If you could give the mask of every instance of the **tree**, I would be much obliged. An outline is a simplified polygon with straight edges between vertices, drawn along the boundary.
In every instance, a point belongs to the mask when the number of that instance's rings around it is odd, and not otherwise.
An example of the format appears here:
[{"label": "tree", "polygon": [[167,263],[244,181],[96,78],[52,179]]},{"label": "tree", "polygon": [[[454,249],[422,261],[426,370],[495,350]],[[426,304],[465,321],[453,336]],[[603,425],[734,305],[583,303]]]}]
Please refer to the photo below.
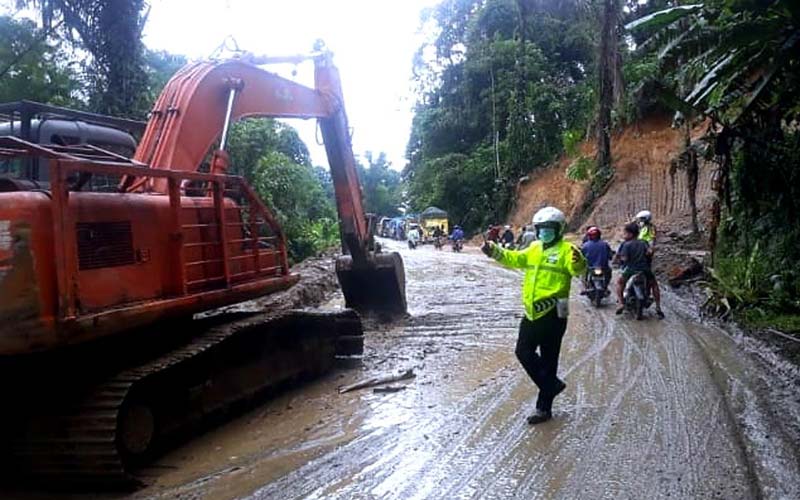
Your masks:
[{"label": "tree", "polygon": [[289,251],[293,260],[297,261],[326,249],[336,244],[338,240],[337,220],[332,201],[327,195],[314,170],[310,165],[301,165],[294,162],[289,156],[277,151],[270,151],[260,158],[253,172],[255,189],[275,214],[284,229],[288,242]]},{"label": "tree", "polygon": [[757,302],[760,316],[769,311],[800,313],[800,303],[795,299],[800,291],[800,275],[793,270],[800,254],[796,241],[800,236],[800,136],[796,125],[800,119],[800,4],[792,0],[710,0],[705,3],[673,6],[644,16],[626,25],[639,42],[639,55],[651,57],[658,63],[658,96],[685,119],[703,119],[710,123],[705,138],[707,157],[717,163],[714,186],[717,195],[713,205],[709,236],[714,258],[714,288],[725,297],[726,303],[745,309]]},{"label": "tree", "polygon": [[369,151],[364,154],[368,165],[366,169],[361,163],[357,164],[364,197],[364,207],[367,212],[382,216],[394,217],[400,214],[400,207],[402,202],[400,173],[393,169],[387,159],[385,153],[381,152],[376,157]]},{"label": "tree", "polygon": [[17,20],[3,15],[0,19],[0,39],[8,41],[0,46],[0,103],[25,99],[67,106],[75,105],[80,83],[72,63],[65,61],[58,50],[58,46],[49,39],[46,32],[37,28],[33,22],[28,20]]},{"label": "tree", "polygon": [[[439,4],[426,19],[437,24],[439,32],[435,40],[420,48],[415,59],[414,75],[417,83],[418,99],[407,150],[408,163],[402,175],[410,206],[415,211],[434,204],[446,210],[469,229],[474,229],[488,221],[496,222],[503,219],[510,208],[517,182],[521,176],[554,160],[562,150],[562,134],[569,130],[584,129],[591,116],[592,88],[590,77],[595,66],[591,37],[594,25],[574,2],[544,2],[532,0],[449,0]],[[469,189],[458,177],[469,178]],[[484,192],[472,191],[471,186],[479,186]]]},{"label": "tree", "polygon": [[618,48],[619,41],[618,36],[619,13],[620,9],[619,0],[602,0],[602,13],[600,31],[600,43],[598,61],[598,106],[596,130],[597,136],[597,145],[596,168],[593,183],[595,195],[600,191],[611,177],[613,172],[611,161],[611,114],[614,103],[615,85],[617,70],[617,63],[619,59]]},{"label": "tree", "polygon": [[146,100],[152,105],[156,100],[165,86],[175,73],[189,62],[185,56],[174,54],[164,51],[157,51],[146,49],[145,54],[145,70],[147,77],[147,95]]},{"label": "tree", "polygon": [[231,175],[243,175],[248,181],[254,180],[254,171],[258,163],[268,152],[279,152],[296,164],[310,167],[311,163],[308,149],[298,135],[296,130],[289,126],[270,118],[255,118],[239,121],[233,125],[226,148],[231,160]]},{"label": "tree", "polygon": [[312,166],[308,150],[294,128],[273,119],[265,118],[253,118],[240,121],[233,125],[227,147],[231,160],[231,174],[244,176],[274,213],[281,224],[287,237],[290,256],[296,262],[339,243],[337,217],[333,200],[333,189],[328,170]]},{"label": "tree", "polygon": [[78,47],[89,52],[92,57],[84,72],[89,89],[89,107],[95,111],[120,117],[144,118],[150,109],[147,92],[147,76],[145,72],[144,47],[141,38],[147,17],[145,0],[18,0],[19,5],[38,7],[45,30],[62,32],[65,38],[72,40],[80,40]]}]

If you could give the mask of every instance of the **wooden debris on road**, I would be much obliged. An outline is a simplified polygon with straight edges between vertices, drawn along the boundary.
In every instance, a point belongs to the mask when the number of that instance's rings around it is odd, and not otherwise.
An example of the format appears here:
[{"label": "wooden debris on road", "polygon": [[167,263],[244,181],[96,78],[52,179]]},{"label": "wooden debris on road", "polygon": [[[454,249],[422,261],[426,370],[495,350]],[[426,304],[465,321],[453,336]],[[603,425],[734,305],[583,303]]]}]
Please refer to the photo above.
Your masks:
[{"label": "wooden debris on road", "polygon": [[408,387],[405,385],[388,385],[390,386],[376,387],[373,390],[374,393],[394,393],[399,392],[406,389]]},{"label": "wooden debris on road", "polygon": [[412,368],[400,373],[372,377],[353,384],[340,387],[339,392],[341,394],[355,390],[396,382],[413,378],[416,377]]}]

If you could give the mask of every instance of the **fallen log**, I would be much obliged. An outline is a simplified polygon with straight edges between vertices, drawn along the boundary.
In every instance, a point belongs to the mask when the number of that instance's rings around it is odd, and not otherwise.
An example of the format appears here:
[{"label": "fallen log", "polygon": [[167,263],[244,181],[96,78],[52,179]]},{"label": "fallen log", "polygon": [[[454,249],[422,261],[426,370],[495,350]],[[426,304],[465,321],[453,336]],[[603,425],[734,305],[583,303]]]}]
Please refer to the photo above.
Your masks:
[{"label": "fallen log", "polygon": [[407,385],[388,385],[390,386],[376,387],[373,390],[374,393],[392,393],[399,392],[406,389]]},{"label": "fallen log", "polygon": [[384,384],[387,384],[403,380],[414,378],[415,376],[412,368],[400,373],[372,377],[353,384],[340,387],[339,392],[341,394],[352,391]]}]

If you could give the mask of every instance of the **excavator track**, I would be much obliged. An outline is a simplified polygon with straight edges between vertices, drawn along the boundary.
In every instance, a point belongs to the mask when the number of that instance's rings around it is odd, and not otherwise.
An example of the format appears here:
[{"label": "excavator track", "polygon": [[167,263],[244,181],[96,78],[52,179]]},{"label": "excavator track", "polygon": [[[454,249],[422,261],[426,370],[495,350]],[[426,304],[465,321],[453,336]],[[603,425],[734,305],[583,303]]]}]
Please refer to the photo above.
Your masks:
[{"label": "excavator track", "polygon": [[261,315],[225,315],[197,322],[205,328],[187,342],[143,363],[131,366],[69,396],[54,395],[54,404],[44,404],[20,418],[8,445],[8,465],[15,474],[61,484],[124,485],[138,483],[137,470],[166,449],[205,426],[213,419],[245,405],[259,395],[296,380],[320,375],[332,367],[337,355],[358,355],[363,351],[363,330],[356,312],[347,310],[333,313],[290,311]]}]

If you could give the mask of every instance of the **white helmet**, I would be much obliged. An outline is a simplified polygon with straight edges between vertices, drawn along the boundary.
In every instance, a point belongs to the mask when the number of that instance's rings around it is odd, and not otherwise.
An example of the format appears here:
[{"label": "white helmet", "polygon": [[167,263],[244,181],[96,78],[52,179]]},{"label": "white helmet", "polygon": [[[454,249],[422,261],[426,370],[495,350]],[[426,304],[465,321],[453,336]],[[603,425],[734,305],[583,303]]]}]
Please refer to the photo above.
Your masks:
[{"label": "white helmet", "polygon": [[650,222],[652,218],[652,215],[650,211],[646,210],[643,210],[636,214],[636,218],[637,220],[641,220],[645,222]]},{"label": "white helmet", "polygon": [[548,206],[541,209],[535,213],[532,220],[534,227],[550,223],[557,224],[559,233],[561,233],[566,225],[566,219],[564,213],[555,207]]}]

